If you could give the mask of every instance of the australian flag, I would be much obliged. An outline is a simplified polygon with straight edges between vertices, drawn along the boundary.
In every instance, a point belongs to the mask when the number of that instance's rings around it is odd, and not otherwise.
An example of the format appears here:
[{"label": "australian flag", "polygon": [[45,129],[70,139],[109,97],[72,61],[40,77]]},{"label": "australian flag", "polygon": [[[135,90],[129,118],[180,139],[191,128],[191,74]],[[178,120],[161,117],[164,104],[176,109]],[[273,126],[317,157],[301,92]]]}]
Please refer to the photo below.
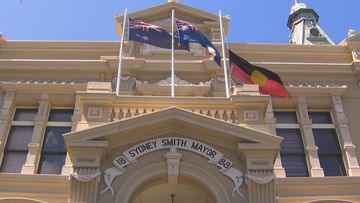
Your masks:
[{"label": "australian flag", "polygon": [[[130,19],[129,17],[129,40],[131,40],[141,42],[162,48],[169,49],[173,48],[172,47],[172,34],[163,28],[159,26],[143,22],[143,21],[136,19]],[[175,35],[174,40],[175,49],[184,50],[188,50],[189,52],[189,43],[188,41],[184,41],[180,42],[177,36],[176,37]]]},{"label": "australian flag", "polygon": [[176,22],[178,30],[176,34],[177,35],[179,36],[181,42],[186,41],[200,44],[205,48],[206,48],[209,53],[213,56],[215,62],[220,66],[221,66],[221,57],[218,51],[206,36],[198,30],[195,26],[188,22],[181,20],[177,20]]}]

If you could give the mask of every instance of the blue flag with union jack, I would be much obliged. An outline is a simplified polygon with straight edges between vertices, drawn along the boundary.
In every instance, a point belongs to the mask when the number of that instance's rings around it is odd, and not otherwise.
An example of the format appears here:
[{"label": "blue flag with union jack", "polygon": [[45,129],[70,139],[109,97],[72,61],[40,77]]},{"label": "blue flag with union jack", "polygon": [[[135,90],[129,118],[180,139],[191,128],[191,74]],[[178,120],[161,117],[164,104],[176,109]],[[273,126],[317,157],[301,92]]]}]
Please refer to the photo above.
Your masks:
[{"label": "blue flag with union jack", "polygon": [[[129,40],[131,40],[141,42],[162,48],[169,49],[173,48],[172,47],[172,34],[163,28],[159,26],[143,22],[143,21],[136,19],[130,19],[129,17]],[[178,36],[174,36],[175,44],[174,42],[175,48],[175,49],[184,50],[188,50],[189,52],[189,42],[185,41],[179,42]]]},{"label": "blue flag with union jack", "polygon": [[186,41],[201,44],[212,56],[215,62],[220,66],[221,66],[221,57],[219,53],[215,47],[206,36],[202,33],[192,24],[188,22],[181,20],[177,20],[176,22],[178,30],[176,34],[174,34],[179,36],[181,42]]}]

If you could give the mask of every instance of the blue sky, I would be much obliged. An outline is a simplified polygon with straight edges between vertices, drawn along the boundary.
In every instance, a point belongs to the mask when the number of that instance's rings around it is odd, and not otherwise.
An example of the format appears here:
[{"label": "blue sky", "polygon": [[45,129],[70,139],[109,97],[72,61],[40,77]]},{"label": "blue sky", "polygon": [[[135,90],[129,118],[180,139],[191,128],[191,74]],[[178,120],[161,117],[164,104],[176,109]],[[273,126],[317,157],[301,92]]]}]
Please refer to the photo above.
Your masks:
[{"label": "blue sky", "polygon": [[[110,41],[119,40],[119,38],[115,33],[114,17],[116,13],[123,13],[126,6],[131,13],[145,8],[158,5],[166,2],[166,0],[0,0],[0,32],[10,40],[79,40]],[[218,10],[222,10],[223,15],[229,14],[231,18],[230,32],[227,41],[231,42],[254,43],[288,43],[290,32],[286,26],[287,20],[291,7],[294,3],[294,0],[279,0],[275,1],[265,0],[180,0],[181,3],[216,14]],[[320,25],[336,44],[343,40],[347,35],[347,31],[352,28],[360,32],[360,15],[358,10],[360,7],[360,0],[299,0],[317,11],[320,16]]]}]

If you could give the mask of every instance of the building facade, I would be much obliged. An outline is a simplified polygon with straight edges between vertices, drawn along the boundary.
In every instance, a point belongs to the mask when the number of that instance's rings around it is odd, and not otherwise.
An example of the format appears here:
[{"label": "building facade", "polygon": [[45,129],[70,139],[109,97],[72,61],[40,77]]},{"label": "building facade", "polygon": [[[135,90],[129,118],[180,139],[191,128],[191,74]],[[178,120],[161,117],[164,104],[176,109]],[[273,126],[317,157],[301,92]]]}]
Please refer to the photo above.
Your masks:
[{"label": "building facade", "polygon": [[[226,98],[224,73],[199,44],[190,44],[190,51],[176,50],[176,66],[175,97],[170,97],[170,51],[149,45],[125,40],[120,90],[120,96],[115,95],[119,42],[17,41],[0,39],[0,203],[72,202],[163,203],[169,202],[182,203],[221,203],[242,202],[247,203],[360,202],[360,135],[360,108],[360,34],[351,31],[346,39],[336,46],[320,27],[316,11],[297,1],[292,8],[287,24],[292,31],[291,44],[255,44],[233,43],[227,44],[229,49],[252,63],[269,69],[279,74],[291,95],[291,99],[274,98],[260,93],[258,85],[232,84],[230,97]],[[219,19],[216,15],[187,6],[177,1],[169,1],[164,4],[129,14],[130,18],[138,18],[171,30],[171,9],[175,10],[176,18],[194,23],[221,50]],[[115,16],[117,34],[122,32],[123,16]],[[225,35],[229,32],[230,17],[223,17]]]}]

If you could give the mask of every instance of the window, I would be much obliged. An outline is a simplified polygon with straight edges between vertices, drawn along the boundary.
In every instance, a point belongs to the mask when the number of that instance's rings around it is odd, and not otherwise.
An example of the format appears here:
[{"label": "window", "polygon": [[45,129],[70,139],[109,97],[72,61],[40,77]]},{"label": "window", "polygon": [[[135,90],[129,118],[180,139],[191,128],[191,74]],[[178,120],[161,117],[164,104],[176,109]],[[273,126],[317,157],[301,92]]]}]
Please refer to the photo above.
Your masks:
[{"label": "window", "polygon": [[19,109],[21,108],[15,110],[15,112],[7,140],[3,160],[1,166],[1,172],[14,173],[20,173],[23,165],[25,163],[28,152],[28,144],[31,140],[35,122],[34,123],[34,118],[37,113],[37,109]]},{"label": "window", "polygon": [[340,148],[338,139],[336,131],[334,127],[330,112],[309,112],[309,118],[312,119],[313,127],[313,133],[315,142],[319,149],[318,154],[320,160],[320,164],[324,171],[325,176],[342,176],[346,174],[342,157],[342,153]]},{"label": "window", "polygon": [[288,111],[280,111],[278,112],[274,112],[275,117],[277,122],[276,127],[276,131],[277,135],[283,138],[283,141],[281,145],[281,149],[280,154],[282,162],[283,167],[285,168],[285,172],[287,177],[305,177],[309,175],[308,172],[305,153],[302,138],[301,131],[300,131],[297,117],[296,112]]},{"label": "window", "polygon": [[38,169],[38,173],[43,174],[61,174],[62,167],[65,162],[67,152],[63,137],[63,134],[67,133],[71,131],[71,118],[73,110],[71,109],[51,109],[49,115],[47,127],[45,133],[42,152]]}]

